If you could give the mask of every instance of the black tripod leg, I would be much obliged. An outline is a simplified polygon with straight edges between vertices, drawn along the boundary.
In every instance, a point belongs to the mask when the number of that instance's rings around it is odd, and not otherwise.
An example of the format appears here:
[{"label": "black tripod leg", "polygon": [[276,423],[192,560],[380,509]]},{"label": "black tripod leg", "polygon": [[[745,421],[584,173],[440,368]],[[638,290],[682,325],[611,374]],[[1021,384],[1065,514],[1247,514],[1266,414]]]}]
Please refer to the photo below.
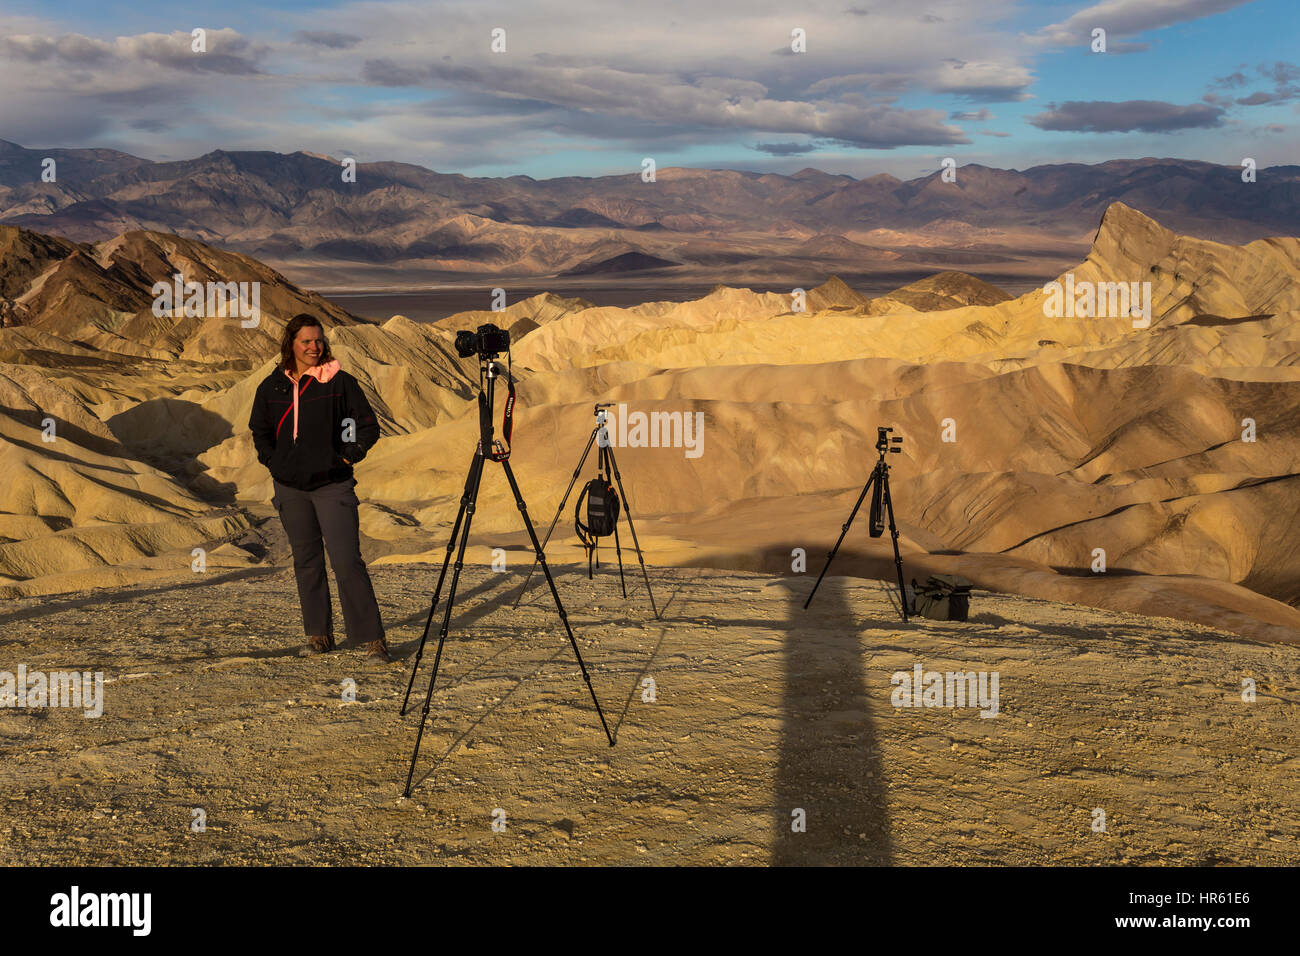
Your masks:
[{"label": "black tripod leg", "polygon": [[435,683],[454,605],[454,601],[479,489],[482,474],[484,459],[481,454],[477,454],[471,470],[469,499],[466,504],[466,515],[455,562],[433,667],[422,711],[420,724],[408,774],[404,795],[409,797],[416,763],[423,735],[427,722]]},{"label": "black tripod leg", "polygon": [[621,559],[621,549],[617,527],[615,522],[614,533],[620,577],[620,583],[623,597],[627,598],[624,576],[624,571]]},{"label": "black tripod leg", "polygon": [[825,565],[804,605],[804,609],[808,608],[835,556],[873,482],[878,480],[878,467],[869,478],[854,506],[847,520],[842,527],[841,534],[834,547],[829,554]]},{"label": "black tripod leg", "polygon": [[538,540],[512,469],[507,459],[502,464],[530,538],[556,604],[558,613],[566,631],[576,658],[611,747],[615,743],[595,693],[559,595],[540,544]]},{"label": "black tripod leg", "polygon": [[460,505],[448,543],[446,552],[420,642],[415,657],[405,696],[399,713],[404,716],[408,705],[414,682],[428,637],[431,624],[439,599],[447,570],[457,539],[470,497],[472,481],[478,456],[477,451],[468,472]]},{"label": "black tripod leg", "polygon": [[887,470],[886,469],[883,480],[883,498],[889,521],[889,527],[893,542],[893,548],[899,586],[903,620],[905,623],[909,620],[903,568],[898,542],[899,533],[896,527]]},{"label": "black tripod leg", "polygon": [[[569,485],[565,492],[550,526],[542,543],[543,550],[550,538],[563,511],[568,498],[579,476],[599,431],[599,426],[595,426],[578,464],[574,471]],[[528,588],[533,573],[536,569],[537,563],[536,557],[534,562],[516,599],[513,606],[517,607]]]},{"label": "black tripod leg", "polygon": [[604,450],[608,454],[610,466],[616,481],[632,536],[636,553],[643,575],[654,614],[657,620],[660,616],[653,595],[649,580],[648,575],[632,517],[629,500],[621,482],[621,475],[613,451],[612,447]]}]

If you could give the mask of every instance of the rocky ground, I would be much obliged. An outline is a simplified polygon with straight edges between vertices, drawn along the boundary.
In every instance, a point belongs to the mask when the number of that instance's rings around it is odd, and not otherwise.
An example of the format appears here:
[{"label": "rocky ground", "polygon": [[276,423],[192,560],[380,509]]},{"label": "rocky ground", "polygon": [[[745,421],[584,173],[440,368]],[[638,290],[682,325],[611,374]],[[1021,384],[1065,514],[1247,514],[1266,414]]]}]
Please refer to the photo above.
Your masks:
[{"label": "rocky ground", "polygon": [[[811,576],[652,568],[661,621],[652,616],[640,578],[630,577],[627,601],[608,567],[590,582],[573,567],[557,569],[558,583],[617,744],[610,749],[541,578],[518,609],[510,607],[523,574],[467,567],[410,799],[401,796],[419,716],[397,714],[437,573],[428,564],[372,568],[398,665],[369,665],[356,648],[309,660],[296,657],[301,631],[291,571],[283,568],[216,569],[167,582],[7,602],[0,614],[0,669],[101,669],[106,679],[104,716],[86,719],[79,711],[0,709],[0,864],[572,864],[595,863],[706,864],[1296,864],[1300,842],[1300,647],[1251,642],[1193,624],[977,591],[969,623],[900,622],[879,582],[831,576],[805,612]],[[999,713],[983,719],[977,708],[894,707],[892,673],[925,669],[998,672]],[[1245,678],[1255,681],[1256,699],[1243,701]],[[430,652],[416,686],[426,687]]]}]

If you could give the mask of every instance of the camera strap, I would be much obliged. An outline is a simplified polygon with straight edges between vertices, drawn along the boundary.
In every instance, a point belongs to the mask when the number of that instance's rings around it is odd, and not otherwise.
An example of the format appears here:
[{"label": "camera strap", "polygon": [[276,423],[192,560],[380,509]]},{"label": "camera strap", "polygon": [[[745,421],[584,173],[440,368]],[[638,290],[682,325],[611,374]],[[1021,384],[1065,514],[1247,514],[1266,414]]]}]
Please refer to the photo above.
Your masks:
[{"label": "camera strap", "polygon": [[499,462],[507,460],[510,455],[510,444],[513,428],[513,416],[516,394],[513,378],[507,371],[504,376],[506,378],[508,393],[504,408],[502,430],[502,439],[491,439],[490,448],[487,441],[492,433],[492,425],[486,395],[481,390],[478,397],[480,416],[480,445],[486,458]]}]

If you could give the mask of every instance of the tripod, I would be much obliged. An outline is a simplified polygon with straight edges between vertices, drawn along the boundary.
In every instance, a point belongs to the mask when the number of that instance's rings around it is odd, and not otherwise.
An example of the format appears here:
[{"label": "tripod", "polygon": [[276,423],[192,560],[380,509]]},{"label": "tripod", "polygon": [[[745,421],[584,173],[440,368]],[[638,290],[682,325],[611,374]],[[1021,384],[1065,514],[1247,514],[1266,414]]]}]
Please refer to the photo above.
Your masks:
[{"label": "tripod", "polygon": [[[653,595],[632,518],[629,500],[622,485],[621,478],[606,427],[606,408],[612,407],[613,403],[599,403],[594,406],[596,422],[585,448],[542,544],[542,549],[548,543],[594,443],[598,444],[598,478],[608,474],[615,480],[633,538],[634,546],[647,588],[651,605],[656,618],[660,617]],[[627,596],[616,520],[613,527],[623,598]],[[536,559],[515,601],[515,608],[526,592],[537,563]],[[589,560],[589,580],[592,576],[591,567]]]},{"label": "tripod", "polygon": [[[597,698],[540,544],[538,540],[508,458],[514,399],[514,385],[509,372],[494,361],[497,353],[480,353],[480,435],[468,473],[459,509],[455,521],[400,713],[405,714],[453,550],[457,547],[456,556],[431,676],[425,698],[404,795],[409,797],[417,758],[430,709],[432,695],[449,626],[485,461],[489,458],[502,464],[536,554],[536,560],[540,561],[561,619],[610,745],[615,743]],[[493,438],[492,415],[495,381],[503,373],[506,377],[509,389],[504,428],[504,442]]]},{"label": "tripod", "polygon": [[902,617],[905,623],[909,620],[902,562],[898,544],[899,533],[895,524],[894,512],[889,482],[889,466],[887,462],[887,453],[901,453],[902,437],[888,437],[893,428],[877,427],[878,437],[875,447],[880,457],[842,529],[841,534],[830,554],[825,565],[804,605],[804,610],[809,607],[825,575],[869,490],[874,489],[870,515],[869,533],[872,538],[882,536],[884,527],[883,516],[887,512],[900,591]]}]

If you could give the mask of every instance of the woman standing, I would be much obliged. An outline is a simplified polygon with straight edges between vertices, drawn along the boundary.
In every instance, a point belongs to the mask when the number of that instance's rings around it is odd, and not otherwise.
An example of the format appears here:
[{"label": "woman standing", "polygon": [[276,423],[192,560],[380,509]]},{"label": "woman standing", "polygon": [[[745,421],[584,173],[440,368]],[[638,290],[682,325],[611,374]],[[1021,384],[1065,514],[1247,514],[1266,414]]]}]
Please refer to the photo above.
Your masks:
[{"label": "woman standing", "polygon": [[334,570],[347,633],[353,644],[364,645],[373,661],[392,661],[368,570],[360,553],[358,507],[353,469],[379,438],[378,422],[358,382],[333,358],[319,320],[305,313],[294,316],[284,330],[279,364],[257,388],[249,423],[260,463],[269,468],[274,481],[274,504],[290,541],[307,642],[299,655],[323,654],[334,649],[331,602],[325,568],[325,551]]}]

